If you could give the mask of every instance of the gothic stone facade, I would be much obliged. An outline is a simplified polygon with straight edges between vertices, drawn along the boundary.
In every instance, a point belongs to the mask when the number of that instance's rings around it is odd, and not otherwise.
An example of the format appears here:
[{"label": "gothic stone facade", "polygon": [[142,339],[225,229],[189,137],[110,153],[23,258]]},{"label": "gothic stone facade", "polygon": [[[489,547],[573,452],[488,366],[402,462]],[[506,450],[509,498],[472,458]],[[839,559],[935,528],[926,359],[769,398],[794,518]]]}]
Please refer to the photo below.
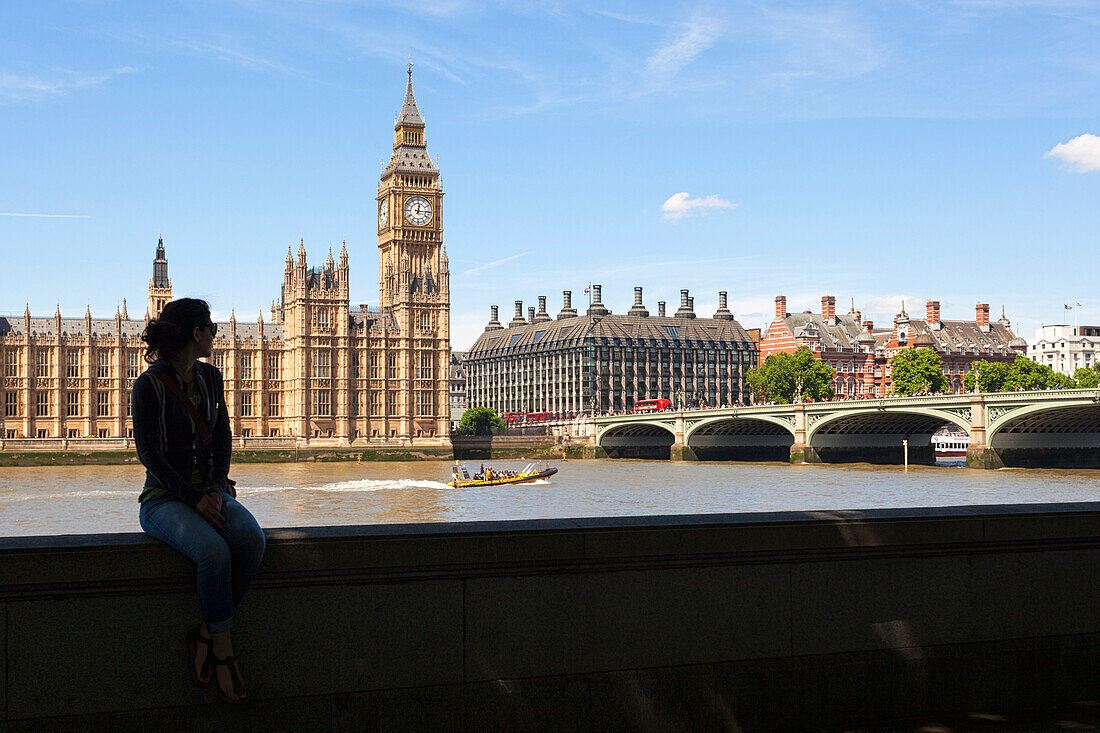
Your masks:
[{"label": "gothic stone facade", "polygon": [[977,304],[974,321],[941,320],[939,301],[927,301],[925,319],[911,319],[903,308],[895,317],[892,329],[875,331],[873,321],[862,320],[860,311],[853,306],[847,314],[837,314],[835,298],[827,295],[821,298],[821,312],[788,313],[785,295],[775,298],[775,317],[759,347],[762,361],[775,352],[792,352],[802,346],[808,347],[816,357],[834,369],[834,387],[838,396],[849,398],[880,397],[888,395],[892,389],[889,360],[900,350],[910,347],[933,348],[941,357],[951,393],[963,392],[963,376],[974,360],[1011,361],[1026,348],[1026,343],[1011,331],[1009,322],[1004,316],[996,322],[990,322],[988,304]]},{"label": "gothic stone facade", "polygon": [[[442,239],[442,192],[438,171],[427,154],[424,123],[413,95],[410,69],[404,105],[395,126],[393,154],[380,179],[376,197],[380,270],[379,310],[350,306],[348,253],[344,246],[337,265],[330,253],[323,267],[310,268],[302,241],[295,261],[288,250],[280,298],[271,308],[271,322],[242,323],[234,317],[219,326],[212,359],[223,373],[234,435],[333,439],[337,442],[443,442],[449,435],[448,401],[449,335],[449,267]],[[142,332],[145,320],[130,320],[124,303],[113,319],[93,319],[89,311],[83,319],[30,317],[29,307],[22,319],[0,319],[0,364],[3,370],[0,436],[7,438],[129,437],[132,433],[129,398],[133,381],[144,370]],[[162,239],[158,244],[146,316],[156,316],[173,295]]]},{"label": "gothic stone facade", "polygon": [[499,413],[549,412],[564,416],[587,411],[630,411],[639,400],[667,398],[677,406],[737,404],[747,399],[745,376],[756,365],[757,347],[751,335],[743,329],[726,307],[726,293],[720,293],[720,308],[713,318],[696,318],[687,290],[681,291],[681,306],[674,316],[666,317],[663,301],[653,318],[642,304],[642,288],[635,288],[635,305],[624,315],[613,314],[601,303],[601,286],[594,285],[594,301],[583,316],[571,307],[571,291],[564,292],[564,306],[555,319],[545,312],[546,297],[539,297],[539,311],[531,307],[525,319],[522,302],[517,300],[515,316],[505,328],[498,320],[498,307],[493,305],[491,321],[465,357],[469,406],[487,406]]}]

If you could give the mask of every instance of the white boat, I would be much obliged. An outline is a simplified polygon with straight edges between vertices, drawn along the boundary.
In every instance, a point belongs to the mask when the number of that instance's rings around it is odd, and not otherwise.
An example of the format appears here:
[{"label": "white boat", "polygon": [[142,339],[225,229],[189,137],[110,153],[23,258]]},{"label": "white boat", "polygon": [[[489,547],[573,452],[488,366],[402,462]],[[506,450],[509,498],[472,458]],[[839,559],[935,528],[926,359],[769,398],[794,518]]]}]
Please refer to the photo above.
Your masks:
[{"label": "white boat", "polygon": [[936,460],[964,459],[971,441],[967,433],[957,430],[950,430],[944,429],[933,435],[931,441],[934,448]]}]

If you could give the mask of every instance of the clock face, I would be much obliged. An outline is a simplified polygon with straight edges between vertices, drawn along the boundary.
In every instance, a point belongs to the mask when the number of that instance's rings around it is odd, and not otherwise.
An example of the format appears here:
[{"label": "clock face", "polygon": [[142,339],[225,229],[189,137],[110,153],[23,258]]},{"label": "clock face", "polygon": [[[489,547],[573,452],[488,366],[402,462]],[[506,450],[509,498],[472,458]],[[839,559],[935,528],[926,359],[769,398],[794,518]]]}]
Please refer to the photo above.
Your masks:
[{"label": "clock face", "polygon": [[386,226],[388,219],[388,200],[384,200],[380,201],[378,218],[379,224],[379,228],[383,228]]},{"label": "clock face", "polygon": [[432,208],[430,203],[426,198],[419,196],[413,196],[406,200],[404,207],[405,218],[412,224],[418,226],[424,226],[432,219]]}]

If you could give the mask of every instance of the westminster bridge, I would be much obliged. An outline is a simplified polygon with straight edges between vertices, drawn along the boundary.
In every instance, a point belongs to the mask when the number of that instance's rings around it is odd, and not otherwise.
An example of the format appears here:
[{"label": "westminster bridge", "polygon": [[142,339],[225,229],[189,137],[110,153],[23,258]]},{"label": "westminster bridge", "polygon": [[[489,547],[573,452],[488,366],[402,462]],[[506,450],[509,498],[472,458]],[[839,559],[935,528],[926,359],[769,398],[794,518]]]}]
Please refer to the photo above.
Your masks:
[{"label": "westminster bridge", "polygon": [[1100,467],[1100,390],[1088,389],[882,398],[878,399],[752,406],[609,416],[594,418],[596,455],[681,460],[788,460],[793,463],[809,462],[934,463],[933,434],[948,425],[971,436],[966,461],[971,467],[1044,466]]}]

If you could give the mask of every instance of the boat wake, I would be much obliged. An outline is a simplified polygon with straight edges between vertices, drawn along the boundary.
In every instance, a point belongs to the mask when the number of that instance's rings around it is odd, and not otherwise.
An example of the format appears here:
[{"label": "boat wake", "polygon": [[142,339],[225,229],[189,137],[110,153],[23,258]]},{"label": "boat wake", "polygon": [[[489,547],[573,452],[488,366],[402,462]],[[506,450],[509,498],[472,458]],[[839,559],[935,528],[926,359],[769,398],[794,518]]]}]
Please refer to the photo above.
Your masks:
[{"label": "boat wake", "polygon": [[356,493],[389,490],[429,489],[440,490],[446,490],[450,488],[444,483],[434,481],[405,479],[393,480],[381,480],[362,479],[317,485],[257,486],[238,486],[239,495],[245,496],[256,494],[284,492],[295,492]]}]

